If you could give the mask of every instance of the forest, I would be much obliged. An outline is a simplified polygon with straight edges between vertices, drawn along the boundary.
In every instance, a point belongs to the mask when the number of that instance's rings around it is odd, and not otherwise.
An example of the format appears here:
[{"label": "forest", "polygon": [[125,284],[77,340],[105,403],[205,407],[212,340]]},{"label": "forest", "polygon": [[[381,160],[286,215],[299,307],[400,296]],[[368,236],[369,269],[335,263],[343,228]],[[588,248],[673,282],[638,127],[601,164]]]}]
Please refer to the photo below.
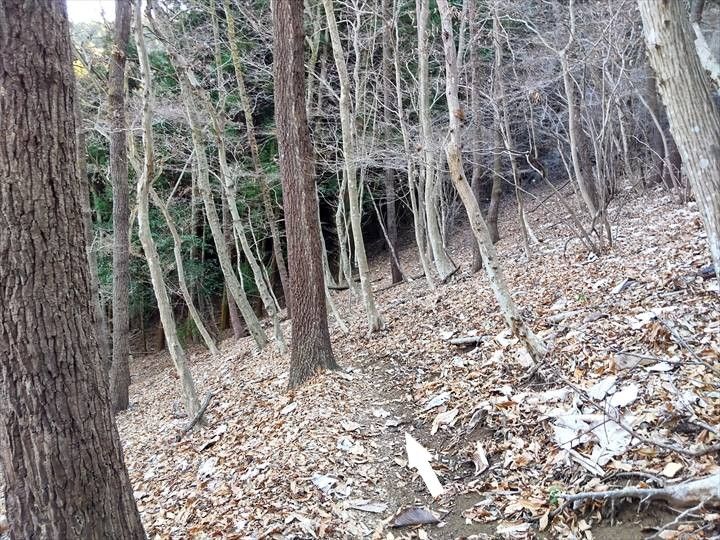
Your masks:
[{"label": "forest", "polygon": [[0,539],[337,539],[720,539],[720,115],[720,0],[113,0],[111,13],[77,22],[67,15],[90,0],[0,0],[0,489]]}]

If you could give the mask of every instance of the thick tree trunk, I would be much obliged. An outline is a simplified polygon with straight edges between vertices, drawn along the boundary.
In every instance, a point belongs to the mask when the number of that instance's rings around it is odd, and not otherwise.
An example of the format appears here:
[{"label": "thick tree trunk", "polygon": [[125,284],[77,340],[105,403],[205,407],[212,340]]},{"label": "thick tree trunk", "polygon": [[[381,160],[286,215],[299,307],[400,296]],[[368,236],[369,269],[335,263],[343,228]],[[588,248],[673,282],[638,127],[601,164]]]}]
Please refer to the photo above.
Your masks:
[{"label": "thick tree trunk", "polygon": [[648,0],[638,0],[650,62],[657,75],[659,90],[667,111],[671,131],[679,150],[705,226],[709,248],[720,285],[720,113],[713,101],[708,79],[693,44],[689,22],[683,5],[679,2]]},{"label": "thick tree trunk", "polygon": [[137,196],[139,236],[148,265],[152,284],[162,325],[163,335],[180,380],[184,405],[189,418],[194,418],[199,410],[200,405],[184,351],[178,338],[175,320],[165,283],[159,255],[150,229],[149,208],[149,192],[151,184],[155,177],[155,164],[152,125],[152,74],[144,38],[144,28],[142,22],[142,0],[136,0],[135,32],[143,84],[143,104],[142,127],[144,158],[142,171],[138,179]]},{"label": "thick tree trunk", "polygon": [[280,169],[283,187],[288,250],[290,287],[293,310],[289,386],[294,388],[321,370],[336,368],[328,328],[318,215],[313,170],[313,152],[306,116],[305,99],[303,11],[300,1],[272,0],[274,45],[273,50],[274,56],[273,71],[275,87],[275,114],[278,140]]},{"label": "thick tree trunk", "polygon": [[342,132],[344,167],[346,175],[355,258],[360,276],[361,288],[370,333],[384,328],[384,322],[376,308],[370,277],[361,224],[362,201],[360,200],[356,170],[355,157],[355,125],[350,100],[350,83],[343,50],[335,17],[333,4],[332,0],[323,0],[336,66],[339,74],[340,84],[340,96],[339,100]]},{"label": "thick tree trunk", "polygon": [[129,191],[127,145],[127,129],[125,97],[125,73],[126,55],[129,39],[132,6],[130,0],[116,0],[114,39],[109,69],[108,86],[108,97],[110,124],[110,176],[113,194],[113,260],[112,339],[112,361],[110,371],[110,393],[115,411],[128,409],[129,401],[128,391],[130,382],[129,358]]},{"label": "thick tree trunk", "polygon": [[74,116],[74,83],[68,24],[64,3],[51,0],[4,0],[0,5],[0,109],[0,130],[7,143],[0,145],[0,257],[0,357],[0,464],[5,476],[5,496],[11,538],[116,539],[145,539],[122,454],[122,446],[115,426],[93,324],[93,311],[85,250],[86,236],[82,213],[83,186],[77,171],[77,146]]},{"label": "thick tree trunk", "polygon": [[497,260],[497,256],[486,224],[482,217],[478,203],[473,194],[465,176],[460,149],[460,122],[457,114],[460,110],[458,95],[458,76],[457,55],[448,0],[437,0],[442,20],[442,33],[446,63],[446,93],[450,123],[450,133],[446,151],[451,177],[468,214],[469,220],[482,254],[484,266],[492,289],[508,325],[514,334],[523,344],[534,359],[538,360],[546,354],[546,348],[541,339],[532,332],[523,319],[513,300],[502,270]]}]

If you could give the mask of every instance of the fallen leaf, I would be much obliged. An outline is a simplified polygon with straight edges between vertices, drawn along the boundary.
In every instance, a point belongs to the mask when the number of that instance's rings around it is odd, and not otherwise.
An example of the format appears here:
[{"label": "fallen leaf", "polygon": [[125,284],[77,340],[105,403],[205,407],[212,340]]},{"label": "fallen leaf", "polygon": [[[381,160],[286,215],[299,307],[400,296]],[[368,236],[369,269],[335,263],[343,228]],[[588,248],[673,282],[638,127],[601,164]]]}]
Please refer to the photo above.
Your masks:
[{"label": "fallen leaf", "polygon": [[683,464],[675,462],[670,462],[666,464],[661,473],[664,476],[668,478],[674,478],[679,471],[683,469]]},{"label": "fallen leaf", "polygon": [[436,474],[429,463],[432,457],[428,450],[424,447],[409,434],[405,432],[406,446],[406,450],[408,458],[408,466],[417,470],[433,498],[445,493]]},{"label": "fallen leaf", "polygon": [[487,458],[486,454],[481,443],[477,440],[475,452],[473,453],[472,460],[475,466],[475,474],[476,476],[487,470],[489,467],[489,462]]}]

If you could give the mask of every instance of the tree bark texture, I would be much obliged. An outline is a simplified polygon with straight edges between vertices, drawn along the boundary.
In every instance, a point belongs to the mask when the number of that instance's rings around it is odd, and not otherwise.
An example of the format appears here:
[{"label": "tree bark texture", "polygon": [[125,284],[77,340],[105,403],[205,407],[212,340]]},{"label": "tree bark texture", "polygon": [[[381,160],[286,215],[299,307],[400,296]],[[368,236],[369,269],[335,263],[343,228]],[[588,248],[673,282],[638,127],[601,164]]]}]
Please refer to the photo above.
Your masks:
[{"label": "tree bark texture", "polygon": [[720,113],[713,101],[709,81],[693,45],[692,32],[685,9],[680,1],[658,0],[639,0],[638,4],[643,23],[645,39],[650,62],[657,76],[657,85],[666,109],[672,134],[678,147],[706,229],[709,248],[717,276],[720,284]]},{"label": "tree bark texture", "polygon": [[4,262],[0,267],[0,436],[0,461],[5,477],[5,495],[12,539],[41,538],[94,539],[138,539],[145,538],[124,461],[103,373],[99,366],[99,351],[93,321],[82,209],[82,183],[77,172],[74,84],[67,17],[63,3],[52,0],[2,0],[0,6],[0,128],[3,138],[0,147],[0,254]]},{"label": "tree bark texture", "polygon": [[125,100],[125,75],[126,55],[129,39],[132,6],[130,0],[116,0],[115,11],[115,23],[112,52],[110,57],[108,83],[108,96],[110,127],[109,156],[110,162],[109,170],[113,196],[113,268],[112,309],[112,362],[110,368],[110,392],[113,405],[115,411],[126,410],[129,404],[130,373],[129,368],[129,224],[129,196],[126,107]]},{"label": "tree bark texture", "polygon": [[279,152],[279,162],[283,188],[288,250],[289,274],[293,313],[289,386],[294,388],[321,370],[337,368],[330,341],[326,309],[319,222],[313,173],[313,150],[306,116],[305,95],[303,5],[299,0],[273,0],[272,5],[274,42],[273,47],[274,58],[273,71],[275,86],[275,114]]}]

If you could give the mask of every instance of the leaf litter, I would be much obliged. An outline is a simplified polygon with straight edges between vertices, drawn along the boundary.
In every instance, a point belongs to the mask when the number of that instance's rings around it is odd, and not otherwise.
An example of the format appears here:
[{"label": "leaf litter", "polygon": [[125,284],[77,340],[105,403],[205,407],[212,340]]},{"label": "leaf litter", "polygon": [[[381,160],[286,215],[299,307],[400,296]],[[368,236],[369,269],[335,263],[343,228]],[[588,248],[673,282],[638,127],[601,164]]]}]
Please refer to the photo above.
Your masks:
[{"label": "leaf litter", "polygon": [[[149,538],[523,538],[616,538],[619,534],[605,525],[617,518],[627,537],[642,537],[632,508],[629,517],[595,499],[567,502],[562,495],[629,487],[658,487],[719,474],[715,452],[702,452],[719,442],[720,305],[712,284],[696,274],[709,259],[695,206],[677,206],[662,192],[652,192],[610,214],[615,227],[615,247],[604,257],[591,258],[555,230],[563,226],[550,218],[528,216],[544,238],[527,264],[512,209],[504,210],[499,254],[524,316],[553,349],[529,382],[528,356],[506,331],[484,274],[470,274],[466,263],[450,284],[430,290],[422,278],[390,288],[385,257],[375,257],[374,275],[383,276],[376,295],[389,329],[368,337],[363,315],[350,291],[332,293],[351,332],[347,335],[332,321],[334,350],[340,365],[353,370],[322,374],[292,394],[287,394],[287,359],[271,349],[255,353],[249,339],[224,341],[220,359],[195,350],[190,361],[198,389],[215,393],[206,428],[193,430],[177,443],[174,437],[188,421],[182,414],[177,381],[166,354],[149,355],[133,362],[132,408],[117,418],[137,502]],[[720,520],[709,504],[694,511],[695,522],[683,522],[672,531],[694,538],[710,537]],[[434,498],[406,445],[409,439],[425,451],[419,467],[434,474],[443,491]],[[470,261],[471,237],[462,230],[453,239],[450,252],[456,261]],[[404,269],[413,276],[419,272],[411,241],[399,253]],[[657,531],[675,515],[658,514],[652,524]],[[395,528],[400,518],[416,525]]]}]

